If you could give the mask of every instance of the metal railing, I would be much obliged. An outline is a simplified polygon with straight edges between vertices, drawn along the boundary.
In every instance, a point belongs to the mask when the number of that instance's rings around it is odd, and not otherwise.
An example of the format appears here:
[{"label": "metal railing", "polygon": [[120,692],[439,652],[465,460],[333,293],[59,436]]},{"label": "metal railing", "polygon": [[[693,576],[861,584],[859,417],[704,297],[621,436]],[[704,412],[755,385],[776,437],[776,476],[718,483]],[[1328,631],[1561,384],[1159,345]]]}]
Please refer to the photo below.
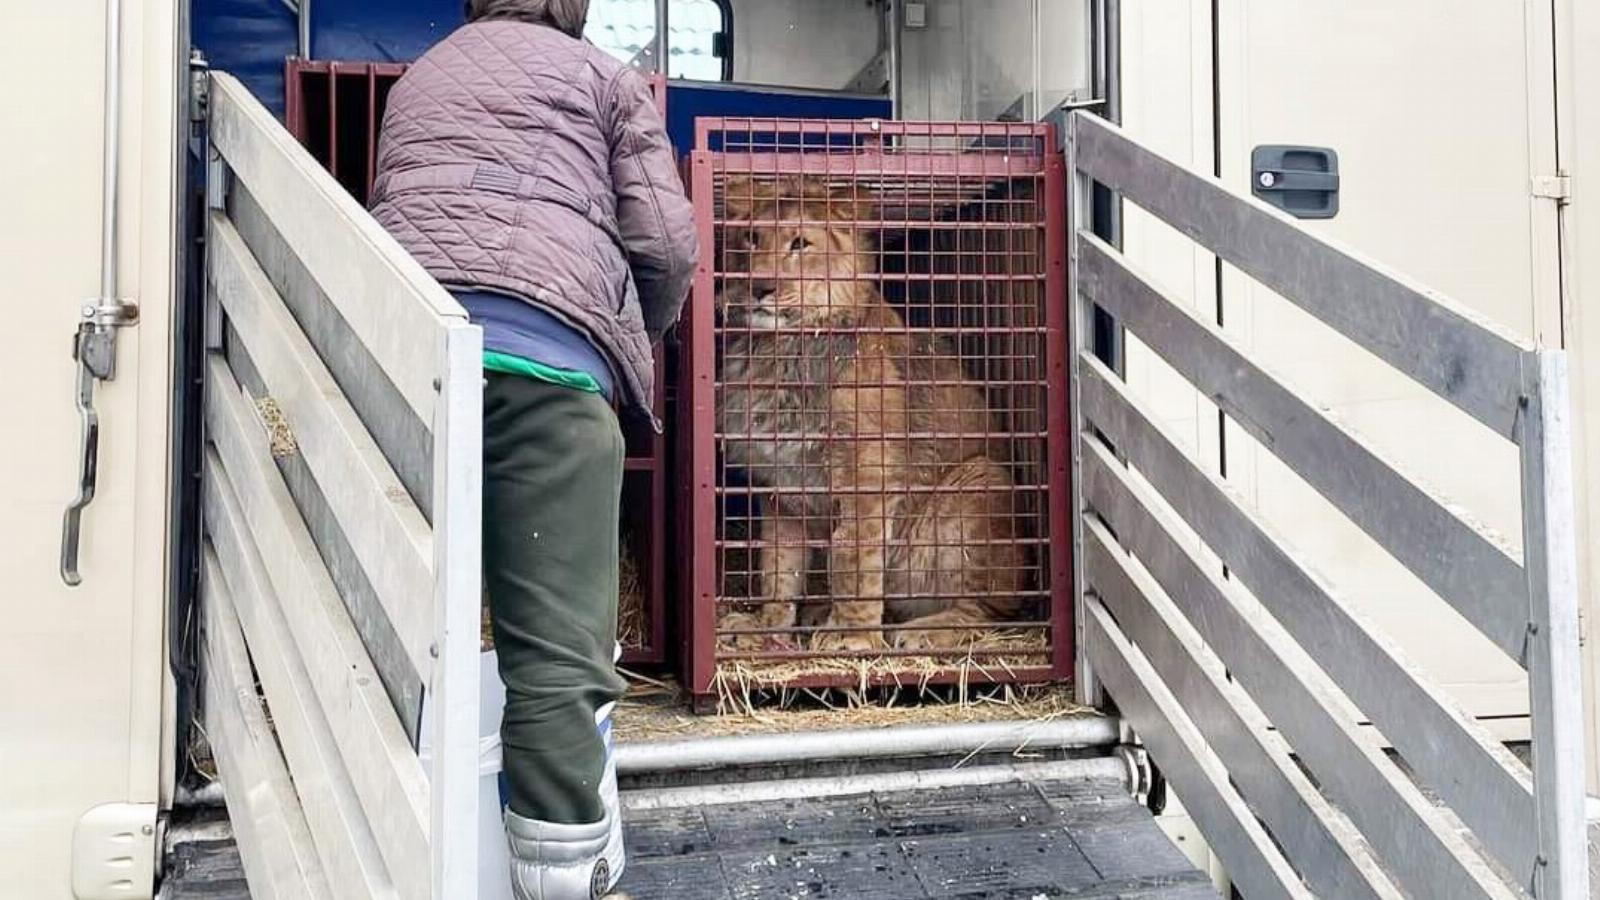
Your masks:
[{"label": "metal railing", "polygon": [[[1070,125],[1069,164],[1079,184],[1097,183],[1170,225],[1511,442],[1520,450],[1525,550],[1520,561],[1325,412],[1266,371],[1217,326],[1200,318],[1121,252],[1075,224],[1071,255],[1075,327],[1088,323],[1095,307],[1111,316],[1527,671],[1532,708],[1532,771],[1479,727],[1363,619],[1332,583],[1303,564],[1292,535],[1275,531],[1218,475],[1205,469],[1088,347],[1085,327],[1076,327],[1073,367],[1081,646],[1091,673],[1134,727],[1246,897],[1587,897],[1582,778],[1583,752],[1567,383],[1564,355],[1507,336],[1449,301],[1307,233],[1275,210],[1163,158],[1096,116],[1075,112]],[[1351,703],[1383,736],[1377,743],[1350,713]]]},{"label": "metal railing", "polygon": [[[477,895],[478,710],[481,492],[481,333],[458,306],[235,79],[219,72],[211,80],[204,467],[202,585],[206,664],[206,725],[254,895],[350,898],[463,898]],[[422,703],[430,705],[427,759],[418,755]]]}]

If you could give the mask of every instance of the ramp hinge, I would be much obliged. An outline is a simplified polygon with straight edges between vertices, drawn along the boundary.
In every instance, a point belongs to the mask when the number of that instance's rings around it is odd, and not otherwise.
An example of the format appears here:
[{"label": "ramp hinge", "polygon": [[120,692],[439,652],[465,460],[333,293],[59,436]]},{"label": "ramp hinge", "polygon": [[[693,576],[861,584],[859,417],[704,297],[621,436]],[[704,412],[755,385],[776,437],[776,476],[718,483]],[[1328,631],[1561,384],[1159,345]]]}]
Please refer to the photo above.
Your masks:
[{"label": "ramp hinge", "polygon": [[1571,200],[1571,178],[1569,174],[1562,173],[1549,175],[1534,175],[1531,184],[1533,196],[1556,200],[1558,204],[1564,205]]},{"label": "ramp hinge", "polygon": [[189,116],[192,123],[200,123],[206,120],[208,112],[209,90],[209,63],[201,51],[197,49],[191,49],[189,64],[190,84],[189,100],[190,100]]}]

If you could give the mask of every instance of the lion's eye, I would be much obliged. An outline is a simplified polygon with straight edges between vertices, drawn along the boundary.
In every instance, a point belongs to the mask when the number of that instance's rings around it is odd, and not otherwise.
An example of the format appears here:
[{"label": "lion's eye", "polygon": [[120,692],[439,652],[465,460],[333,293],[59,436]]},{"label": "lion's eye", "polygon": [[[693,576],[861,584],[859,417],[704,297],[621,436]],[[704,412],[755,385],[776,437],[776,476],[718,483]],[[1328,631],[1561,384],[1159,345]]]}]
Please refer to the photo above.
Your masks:
[{"label": "lion's eye", "polygon": [[797,236],[791,242],[789,248],[789,252],[796,253],[813,246],[812,242],[803,236]]}]

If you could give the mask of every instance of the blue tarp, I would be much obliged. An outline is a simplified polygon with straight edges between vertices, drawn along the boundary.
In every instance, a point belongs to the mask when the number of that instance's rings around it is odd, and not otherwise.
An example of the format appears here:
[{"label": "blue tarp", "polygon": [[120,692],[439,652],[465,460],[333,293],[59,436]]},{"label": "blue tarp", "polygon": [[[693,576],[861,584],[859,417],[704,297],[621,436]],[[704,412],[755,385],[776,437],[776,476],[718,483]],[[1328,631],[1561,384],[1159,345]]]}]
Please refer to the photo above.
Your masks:
[{"label": "blue tarp", "polygon": [[313,57],[324,59],[393,62],[411,62],[464,21],[464,3],[460,0],[313,0],[311,29]]},{"label": "blue tarp", "polygon": [[285,101],[284,70],[286,58],[296,53],[297,29],[295,14],[280,0],[191,0],[191,44],[203,52],[213,68],[226,71],[238,78],[276,115],[282,117]]}]

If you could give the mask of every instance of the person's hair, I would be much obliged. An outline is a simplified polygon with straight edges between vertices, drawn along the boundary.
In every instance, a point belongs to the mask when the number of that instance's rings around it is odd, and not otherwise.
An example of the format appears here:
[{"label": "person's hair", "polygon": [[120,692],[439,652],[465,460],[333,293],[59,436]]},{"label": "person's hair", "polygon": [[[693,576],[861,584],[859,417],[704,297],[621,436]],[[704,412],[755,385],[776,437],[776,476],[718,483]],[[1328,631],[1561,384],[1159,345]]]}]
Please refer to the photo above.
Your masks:
[{"label": "person's hair", "polygon": [[590,0],[465,0],[466,19],[469,23],[492,20],[511,20],[549,26],[575,37],[581,37],[587,16]]}]

